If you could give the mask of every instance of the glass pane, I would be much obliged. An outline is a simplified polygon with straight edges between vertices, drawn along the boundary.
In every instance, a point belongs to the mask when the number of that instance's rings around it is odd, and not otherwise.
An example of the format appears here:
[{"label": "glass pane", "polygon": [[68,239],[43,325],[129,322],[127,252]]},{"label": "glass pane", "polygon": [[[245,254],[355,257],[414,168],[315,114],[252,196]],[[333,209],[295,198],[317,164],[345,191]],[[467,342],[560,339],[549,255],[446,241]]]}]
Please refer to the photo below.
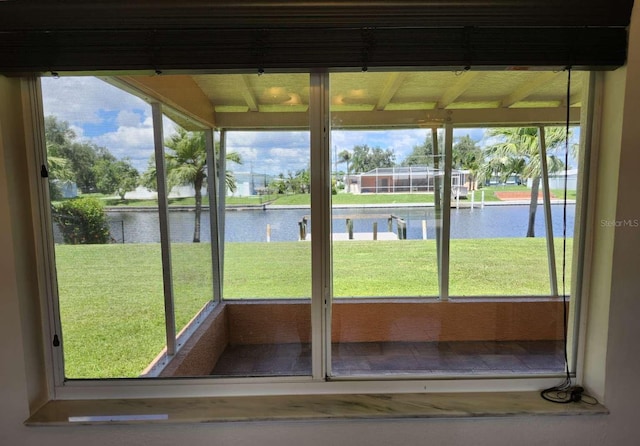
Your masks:
[{"label": "glass pane", "polygon": [[[532,72],[486,73],[459,73],[436,72],[368,73],[331,74],[332,150],[337,189],[333,202],[333,284],[331,372],[333,376],[406,374],[415,375],[483,375],[561,373],[563,369],[562,340],[562,301],[551,295],[543,203],[538,197],[533,237],[527,237],[532,184],[537,172],[535,133],[523,137],[531,146],[519,149],[508,136],[519,132],[519,128],[482,125],[483,119],[492,120],[512,90],[546,79],[550,81],[519,99],[515,98],[504,116],[520,113],[524,107],[534,114],[547,107],[557,106],[567,89],[563,76]],[[371,236],[374,214],[393,213],[407,222],[407,240],[373,241]],[[549,167],[553,177],[566,169],[559,156],[565,140],[557,131],[547,128]],[[444,181],[451,181],[450,220],[445,217]],[[415,187],[421,173],[434,177],[432,190]],[[557,191],[551,186],[555,231],[559,229]],[[443,131],[430,132],[448,121],[453,128],[450,142]],[[451,149],[451,171],[444,172],[444,147]],[[576,75],[571,93],[573,102],[580,95],[581,81]],[[520,299],[524,296],[543,296],[547,299]],[[424,299],[438,294],[446,300]],[[438,288],[438,276],[447,284]],[[341,210],[347,196],[349,209]],[[464,127],[466,121],[475,123],[473,127]],[[374,160],[375,164],[363,164],[363,160]]]},{"label": "glass pane", "polygon": [[332,200],[333,242],[333,293],[336,298],[434,296],[439,295],[435,236],[440,225],[434,205],[435,188],[442,173],[439,165],[438,147],[434,151],[431,127],[398,129],[398,125],[372,128],[370,110],[375,106],[378,94],[390,77],[395,77],[398,73],[345,73],[331,75],[331,121],[332,164],[334,181]]},{"label": "glass pane", "polygon": [[[224,265],[223,296],[228,320],[228,342],[212,373],[217,376],[310,375],[311,371],[310,337],[311,333],[310,162],[310,141],[308,128],[309,74],[246,75],[197,76],[197,82],[209,85],[227,106],[215,108],[230,120],[244,120],[251,129],[225,130],[221,139],[221,151],[225,156]],[[252,98],[239,107],[223,101],[230,90],[240,97]]]},{"label": "glass pane", "polygon": [[[568,155],[563,147],[555,155],[559,157],[563,163],[567,165],[567,169],[554,172],[549,174],[549,187],[552,198],[552,204],[553,228],[557,271],[558,291],[561,296],[564,292],[567,296],[571,293],[574,244],[574,230],[579,222],[576,213],[577,207],[578,177],[581,170],[580,161],[584,148],[579,145],[581,128],[577,126],[571,126],[569,130],[569,138]],[[561,205],[566,200],[567,206]],[[564,284],[563,281],[563,266],[564,268]]]},{"label": "glass pane", "polygon": [[[439,157],[429,155],[428,164],[372,168],[362,172],[357,158],[362,147],[372,148],[366,144],[362,146],[355,145],[338,153],[338,158],[347,159],[356,155],[356,167],[350,166],[343,171],[337,169],[335,193],[332,200],[333,278],[334,296],[341,298],[364,297],[388,297],[435,296],[439,295],[436,239],[440,227],[441,215],[436,208],[434,198],[443,172],[437,165]],[[348,131],[334,129],[332,133],[335,146],[351,146],[350,141],[365,141],[369,138],[385,138],[389,140],[411,138],[416,142],[413,150],[419,150],[430,143],[430,131],[398,130],[376,131]]]},{"label": "glass pane", "polygon": [[[381,90],[400,76],[408,81],[418,73],[349,73],[331,75],[331,135],[334,188],[332,198],[333,279],[332,336],[332,375],[392,373],[395,367],[385,353],[403,349],[410,354],[408,342],[416,338],[416,330],[429,330],[430,320],[417,313],[407,312],[412,301],[406,298],[431,297],[417,301],[431,301],[439,295],[438,240],[442,224],[440,201],[443,179],[443,132],[438,123],[418,127],[414,116],[387,113],[390,119],[373,127],[376,117],[370,112],[379,106]],[[418,86],[411,102],[422,101],[426,92]],[[396,111],[393,97],[386,106]],[[373,298],[377,300],[365,300],[356,298]]]},{"label": "glass pane", "polygon": [[[485,134],[478,134],[478,129],[455,129],[453,150],[454,168],[467,175],[461,194],[452,194],[450,295],[455,296],[551,296],[551,286],[545,218],[544,192],[539,161],[538,129],[534,127],[495,127],[480,130]],[[565,129],[560,127],[546,127],[547,162],[549,173],[551,207],[557,266],[562,265],[563,180],[566,169],[564,165]],[[569,159],[569,172],[573,177],[573,196],[567,207],[567,237],[572,238],[575,209],[575,160],[572,154]],[[473,165],[464,165],[464,155],[472,150],[482,154],[484,165],[473,170]],[[571,251],[569,239],[567,258],[570,264]],[[473,140],[469,135],[474,133],[478,136]]]},{"label": "glass pane", "polygon": [[112,378],[140,376],[165,344],[164,315],[157,204],[154,193],[141,186],[142,175],[149,165],[153,168],[153,134],[150,105],[96,78],[88,77],[63,77],[58,79],[44,78],[42,83],[49,176],[60,312],[62,326],[65,376],[69,378]]}]

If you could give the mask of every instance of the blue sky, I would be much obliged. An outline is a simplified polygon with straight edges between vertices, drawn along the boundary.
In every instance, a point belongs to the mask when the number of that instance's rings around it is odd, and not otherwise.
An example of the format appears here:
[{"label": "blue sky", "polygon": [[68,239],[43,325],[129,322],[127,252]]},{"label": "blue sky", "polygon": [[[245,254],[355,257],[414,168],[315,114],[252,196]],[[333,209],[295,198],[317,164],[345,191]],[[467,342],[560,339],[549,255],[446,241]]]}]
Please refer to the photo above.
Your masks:
[{"label": "blue sky", "polygon": [[[153,152],[153,131],[150,105],[138,98],[94,77],[42,78],[43,99],[45,115],[54,115],[59,119],[68,122],[79,138],[107,148],[118,158],[128,157],[140,172],[144,171]],[[237,151],[242,157],[244,165],[228,165],[229,169],[239,172],[265,173],[275,175],[309,167],[309,137],[307,132],[237,132],[229,132],[227,140],[228,150]],[[384,149],[392,149],[396,155],[396,162],[401,162],[412,150],[414,146],[422,144],[431,129],[402,129],[404,130],[332,131],[332,149],[337,153],[343,150],[351,150],[354,146],[363,144]],[[484,129],[455,129],[454,140],[467,134],[482,146]],[[164,135],[169,135],[175,131],[175,124],[165,117],[164,122]]]},{"label": "blue sky", "polygon": [[[107,148],[118,158],[129,157],[138,170],[143,171],[146,167],[148,158],[153,154],[153,131],[150,105],[136,97],[93,77],[61,77],[59,78],[42,78],[43,104],[45,115],[55,115],[59,120],[67,121],[80,140],[88,141]],[[173,131],[173,124],[165,119],[165,127]]]}]

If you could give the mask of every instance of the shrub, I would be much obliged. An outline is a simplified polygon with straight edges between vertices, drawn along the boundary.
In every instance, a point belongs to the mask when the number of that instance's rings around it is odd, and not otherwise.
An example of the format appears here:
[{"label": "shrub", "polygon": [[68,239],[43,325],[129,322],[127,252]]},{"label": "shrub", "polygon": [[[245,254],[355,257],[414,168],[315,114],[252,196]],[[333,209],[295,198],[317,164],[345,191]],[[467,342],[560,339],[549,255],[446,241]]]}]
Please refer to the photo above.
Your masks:
[{"label": "shrub", "polygon": [[66,244],[104,244],[109,242],[110,238],[110,233],[102,202],[96,198],[90,197],[83,197],[65,201],[54,206],[54,210],[53,217],[59,228]]},{"label": "shrub", "polygon": [[63,194],[60,186],[58,182],[49,178],[49,190],[50,200],[53,201],[58,201],[62,199],[63,199]]}]

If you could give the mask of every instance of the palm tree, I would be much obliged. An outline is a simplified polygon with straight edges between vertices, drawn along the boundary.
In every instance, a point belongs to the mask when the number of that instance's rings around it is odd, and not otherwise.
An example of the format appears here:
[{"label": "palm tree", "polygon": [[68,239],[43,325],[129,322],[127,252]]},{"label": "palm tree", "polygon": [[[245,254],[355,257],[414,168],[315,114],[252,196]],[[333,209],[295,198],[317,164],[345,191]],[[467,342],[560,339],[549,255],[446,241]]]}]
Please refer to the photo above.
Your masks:
[{"label": "palm tree", "polygon": [[[202,202],[202,196],[201,191],[207,177],[206,152],[205,136],[203,132],[189,132],[179,127],[176,133],[164,141],[165,145],[169,150],[165,155],[167,162],[167,177],[169,185],[192,185],[195,190],[195,217],[193,243],[200,243],[200,226]],[[225,174],[225,182],[228,189],[234,191],[236,186],[235,177],[228,170]],[[226,160],[241,164],[241,156],[235,152],[231,152],[226,155]]]},{"label": "palm tree", "polygon": [[349,177],[350,169],[349,162],[352,158],[352,154],[348,151],[346,150],[342,150],[338,155],[340,161],[338,162],[345,162],[346,164],[346,192],[349,192],[349,182],[350,184]]},{"label": "palm tree", "polygon": [[469,178],[468,180],[471,191],[475,188],[476,178],[482,162],[483,156],[483,151],[468,134],[461,138],[452,148],[452,163],[454,168],[469,170]]},{"label": "palm tree", "polygon": [[[534,127],[527,128],[492,128],[487,130],[487,136],[497,138],[498,142],[485,148],[486,163],[483,168],[483,177],[490,177],[497,174],[504,180],[514,174],[518,175],[523,179],[532,179],[532,185],[528,227],[526,237],[535,237],[534,229],[537,206],[540,179],[542,174],[540,153],[538,141],[538,129]],[[549,172],[556,172],[561,170],[565,167],[563,161],[552,153],[562,146],[565,141],[565,129],[561,127],[550,127],[545,129],[545,139],[547,151],[547,163]]]}]

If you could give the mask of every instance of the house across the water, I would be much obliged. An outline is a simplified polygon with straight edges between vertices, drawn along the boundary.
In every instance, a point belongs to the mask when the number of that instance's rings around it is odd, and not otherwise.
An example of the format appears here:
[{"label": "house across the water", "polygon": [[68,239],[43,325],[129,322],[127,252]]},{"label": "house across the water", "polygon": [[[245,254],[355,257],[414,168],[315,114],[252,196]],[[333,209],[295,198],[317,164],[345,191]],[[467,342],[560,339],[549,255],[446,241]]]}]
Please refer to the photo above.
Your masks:
[{"label": "house across the water", "polygon": [[[424,192],[432,192],[436,189],[438,182],[444,180],[444,170],[427,166],[409,166],[401,167],[377,168],[359,175],[348,175],[345,182],[349,185],[349,192],[356,193],[401,193]],[[452,195],[460,194],[461,197],[466,196],[466,192],[469,188],[470,171],[453,169],[451,176]]]}]

